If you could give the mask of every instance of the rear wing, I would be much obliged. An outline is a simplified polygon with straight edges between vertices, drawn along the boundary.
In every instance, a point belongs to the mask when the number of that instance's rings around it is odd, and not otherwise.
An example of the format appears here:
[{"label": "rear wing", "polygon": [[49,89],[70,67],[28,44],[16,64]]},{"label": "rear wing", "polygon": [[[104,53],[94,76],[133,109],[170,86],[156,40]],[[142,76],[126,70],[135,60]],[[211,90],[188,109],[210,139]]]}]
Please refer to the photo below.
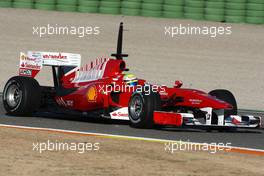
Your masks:
[{"label": "rear wing", "polygon": [[27,54],[21,52],[20,55],[19,75],[21,76],[25,76],[34,78],[42,68],[44,66],[65,66],[76,67],[80,67],[81,61],[81,55],[79,54],[68,53],[54,52],[44,52],[32,51],[28,51]]}]

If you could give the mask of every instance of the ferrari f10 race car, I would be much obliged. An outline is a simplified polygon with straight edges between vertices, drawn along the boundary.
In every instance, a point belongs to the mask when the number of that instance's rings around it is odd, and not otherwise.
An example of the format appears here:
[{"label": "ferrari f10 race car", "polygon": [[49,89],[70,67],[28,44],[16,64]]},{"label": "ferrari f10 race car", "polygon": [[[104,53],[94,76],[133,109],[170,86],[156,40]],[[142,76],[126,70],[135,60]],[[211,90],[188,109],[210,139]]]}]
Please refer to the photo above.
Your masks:
[{"label": "ferrari f10 race car", "polygon": [[[152,128],[158,126],[194,127],[219,128],[258,128],[261,124],[261,117],[246,115],[241,116],[237,114],[237,104],[234,96],[230,91],[222,89],[214,90],[208,93],[199,90],[182,88],[182,81],[176,81],[172,87],[160,85],[150,84],[143,79],[139,79],[134,75],[128,73],[128,69],[124,60],[128,55],[122,53],[123,31],[123,23],[120,23],[117,45],[117,53],[110,55],[114,58],[103,58],[97,59],[89,64],[81,66],[81,56],[78,54],[55,52],[45,52],[29,51],[26,53],[20,53],[20,61],[19,76],[15,76],[9,79],[4,88],[3,95],[3,101],[4,107],[8,114],[13,115],[29,115],[43,108],[50,106],[58,106],[64,113],[73,112],[86,115],[95,114],[99,117],[120,120],[129,120],[132,127],[141,128]],[[54,86],[40,86],[35,77],[44,66],[51,66],[53,78]]]}]

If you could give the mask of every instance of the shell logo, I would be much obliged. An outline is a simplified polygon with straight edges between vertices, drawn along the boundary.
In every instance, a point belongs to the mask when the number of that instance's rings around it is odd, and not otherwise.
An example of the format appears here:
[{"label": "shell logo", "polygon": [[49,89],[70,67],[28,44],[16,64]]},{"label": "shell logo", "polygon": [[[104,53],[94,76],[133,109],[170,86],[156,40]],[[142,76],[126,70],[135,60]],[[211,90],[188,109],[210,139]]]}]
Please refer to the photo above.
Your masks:
[{"label": "shell logo", "polygon": [[95,101],[97,96],[97,91],[95,87],[96,86],[93,86],[89,88],[86,95],[87,95],[87,100],[90,101]]}]

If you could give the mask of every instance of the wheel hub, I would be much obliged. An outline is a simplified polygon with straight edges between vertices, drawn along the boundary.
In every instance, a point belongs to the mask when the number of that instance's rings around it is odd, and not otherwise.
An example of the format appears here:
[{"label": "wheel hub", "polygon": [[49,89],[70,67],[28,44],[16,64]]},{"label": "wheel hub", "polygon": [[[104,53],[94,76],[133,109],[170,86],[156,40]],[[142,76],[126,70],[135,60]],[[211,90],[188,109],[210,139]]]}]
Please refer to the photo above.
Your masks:
[{"label": "wheel hub", "polygon": [[20,102],[22,97],[22,92],[19,88],[18,85],[14,84],[13,84],[9,86],[6,93],[6,100],[8,105],[12,108],[16,107]]},{"label": "wheel hub", "polygon": [[131,103],[130,114],[131,112],[131,117],[135,120],[139,119],[142,112],[143,107],[143,103],[142,99],[138,96],[136,96],[132,99]]}]

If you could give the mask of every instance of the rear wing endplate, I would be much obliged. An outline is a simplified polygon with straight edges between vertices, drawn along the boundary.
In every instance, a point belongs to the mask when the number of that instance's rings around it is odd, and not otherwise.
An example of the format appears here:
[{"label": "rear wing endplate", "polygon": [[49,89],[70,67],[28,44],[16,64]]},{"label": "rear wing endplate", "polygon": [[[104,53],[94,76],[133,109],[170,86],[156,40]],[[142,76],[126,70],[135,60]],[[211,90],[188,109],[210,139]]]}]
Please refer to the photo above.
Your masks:
[{"label": "rear wing endplate", "polygon": [[44,52],[32,51],[28,51],[27,54],[21,52],[20,55],[19,75],[21,76],[25,76],[34,78],[42,68],[44,66],[63,66],[80,67],[81,61],[81,55],[79,54],[68,53],[54,52]]}]

